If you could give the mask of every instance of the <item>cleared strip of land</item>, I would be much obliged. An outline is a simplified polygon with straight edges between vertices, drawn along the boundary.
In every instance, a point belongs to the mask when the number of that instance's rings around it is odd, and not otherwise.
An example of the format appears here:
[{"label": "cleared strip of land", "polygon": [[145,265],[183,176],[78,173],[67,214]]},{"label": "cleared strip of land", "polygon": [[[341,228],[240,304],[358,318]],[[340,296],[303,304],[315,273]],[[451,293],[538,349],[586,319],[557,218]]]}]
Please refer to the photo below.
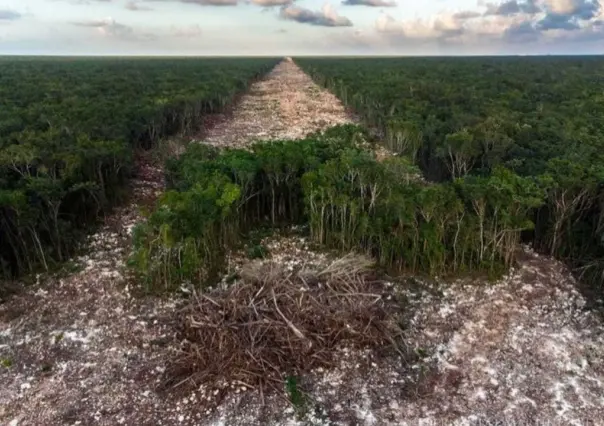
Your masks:
[{"label": "cleared strip of land", "polygon": [[[140,162],[139,177],[134,182],[131,204],[115,212],[90,240],[90,253],[73,261],[75,271],[59,277],[40,277],[38,283],[0,306],[0,423],[15,425],[95,424],[104,425],[332,425],[471,424],[475,420],[579,424],[604,417],[604,327],[593,313],[584,309],[586,302],[576,288],[575,280],[560,262],[538,256],[525,247],[518,267],[496,283],[467,280],[452,283],[416,281],[415,287],[392,282],[406,295],[408,316],[407,343],[418,358],[409,365],[365,351],[341,348],[339,367],[329,371],[319,370],[303,380],[313,405],[302,420],[280,396],[261,396],[240,386],[215,409],[207,408],[216,391],[207,388],[184,395],[160,395],[155,392],[168,360],[175,354],[173,316],[181,301],[133,296],[133,285],[125,267],[132,225],[141,219],[137,209],[159,195],[163,188],[162,170]],[[245,147],[257,139],[295,139],[314,131],[355,120],[332,94],[318,87],[293,62],[285,60],[241,98],[229,114],[219,117],[202,140],[220,147]],[[305,263],[324,264],[330,260],[322,253],[313,252],[305,239],[295,236],[265,239],[273,261],[292,267]],[[232,268],[241,268],[240,258],[232,258]]]},{"label": "cleared strip of land", "polygon": [[[171,323],[178,301],[134,296],[135,288],[126,268],[132,228],[141,218],[139,209],[153,201],[163,191],[163,170],[140,158],[137,177],[131,183],[132,195],[130,204],[115,211],[96,234],[89,237],[89,253],[73,260],[70,265],[74,272],[61,276],[38,276],[38,283],[0,305],[0,424],[21,425],[103,424],[110,425],[205,424],[208,416],[202,408],[195,406],[193,394],[191,403],[155,394],[155,389],[163,373],[165,361],[173,355],[173,330]],[[256,139],[299,138],[309,133],[352,120],[336,97],[318,86],[292,62],[284,61],[240,99],[231,114],[219,117],[207,136],[208,143],[224,146],[242,146]]]},{"label": "cleared strip of land", "polygon": [[336,125],[355,122],[355,118],[346,111],[342,104],[333,94],[318,86],[293,61],[285,60],[280,63],[262,80],[252,85],[248,93],[243,96],[231,112],[218,118],[216,123],[203,138],[204,143],[222,147],[238,147],[245,146],[256,140],[299,139],[310,133]]}]

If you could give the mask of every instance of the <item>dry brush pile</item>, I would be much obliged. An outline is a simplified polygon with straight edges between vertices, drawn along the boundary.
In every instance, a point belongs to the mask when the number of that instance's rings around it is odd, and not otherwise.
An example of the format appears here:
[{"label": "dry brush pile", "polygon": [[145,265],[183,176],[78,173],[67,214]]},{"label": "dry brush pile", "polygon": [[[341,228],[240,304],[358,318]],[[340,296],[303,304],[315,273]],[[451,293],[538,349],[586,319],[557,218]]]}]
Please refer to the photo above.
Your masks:
[{"label": "dry brush pile", "polygon": [[256,389],[262,395],[270,391],[281,391],[286,377],[307,373],[318,367],[327,368],[334,365],[336,349],[344,347],[374,348],[404,355],[402,332],[398,320],[401,310],[397,301],[371,271],[372,263],[364,257],[348,255],[332,263],[325,270],[315,271],[304,268],[290,271],[275,263],[251,264],[241,272],[241,282],[228,288],[194,295],[194,300],[181,313],[180,334],[184,341],[179,354],[166,372],[165,387],[169,389],[192,390],[201,386],[223,392],[235,386]]},{"label": "dry brush pile", "polygon": [[417,169],[403,156],[380,161],[375,154],[358,146],[368,137],[361,127],[339,126],[298,141],[276,141],[253,144],[249,150],[233,149],[222,150],[192,143],[184,154],[167,164],[167,180],[169,188],[147,220],[134,230],[132,265],[150,291],[172,291],[183,287],[200,290],[185,310],[179,313],[181,351],[166,372],[165,386],[171,389],[211,388],[213,397],[223,396],[234,386],[261,390],[282,390],[286,377],[303,375],[319,367],[331,367],[335,351],[342,345],[375,349],[403,345],[397,317],[404,311],[361,267],[358,260],[343,261],[330,269],[312,274],[289,273],[277,267],[244,272],[241,282],[225,290],[206,290],[224,274],[229,252],[242,248],[252,232],[265,228],[275,231],[296,224],[306,225],[313,243],[345,253],[352,251],[371,257],[387,270],[430,274],[487,272],[495,274],[514,263],[514,253],[521,231],[532,227],[526,212],[541,202],[539,185],[501,168],[488,178],[473,176],[448,184],[428,184],[414,179]]}]

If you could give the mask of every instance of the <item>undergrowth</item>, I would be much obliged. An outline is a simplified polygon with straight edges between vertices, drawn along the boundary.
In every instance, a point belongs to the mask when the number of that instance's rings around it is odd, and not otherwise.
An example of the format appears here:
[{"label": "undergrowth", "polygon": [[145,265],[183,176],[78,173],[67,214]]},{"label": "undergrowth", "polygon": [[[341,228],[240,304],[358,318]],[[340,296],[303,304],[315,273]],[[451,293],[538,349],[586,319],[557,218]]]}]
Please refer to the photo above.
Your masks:
[{"label": "undergrowth", "polygon": [[306,411],[307,407],[307,403],[306,398],[303,392],[300,387],[299,378],[295,376],[287,376],[285,383],[285,388],[290,402],[294,408],[298,418],[302,418]]},{"label": "undergrowth", "polygon": [[[365,131],[354,125],[344,125],[311,135],[302,140],[258,143],[249,150],[235,149],[220,150],[200,144],[189,145],[182,155],[167,161],[167,191],[144,223],[136,227],[134,234],[134,251],[131,262],[151,292],[175,289],[185,282],[201,286],[216,279],[225,266],[225,254],[232,248],[241,244],[245,235],[260,228],[277,228],[294,224],[308,225],[313,242],[347,252],[352,250],[375,257],[385,267],[432,275],[476,272],[499,273],[512,263],[521,232],[532,228],[531,215],[543,202],[545,194],[544,181],[522,177],[503,167],[496,168],[490,176],[469,176],[445,183],[427,183],[417,179],[418,170],[408,158],[395,156],[379,161],[373,153],[364,149],[368,137]],[[251,243],[249,257],[262,257],[265,251],[257,243]]]}]

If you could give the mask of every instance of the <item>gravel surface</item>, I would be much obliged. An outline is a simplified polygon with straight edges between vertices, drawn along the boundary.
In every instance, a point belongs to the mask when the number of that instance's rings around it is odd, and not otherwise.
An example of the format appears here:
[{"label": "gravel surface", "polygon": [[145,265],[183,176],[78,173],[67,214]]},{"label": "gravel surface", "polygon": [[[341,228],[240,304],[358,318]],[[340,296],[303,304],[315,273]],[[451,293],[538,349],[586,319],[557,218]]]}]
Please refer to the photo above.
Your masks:
[{"label": "gravel surface", "polygon": [[240,147],[248,145],[257,140],[277,140],[300,139],[310,133],[340,124],[356,122],[356,118],[346,111],[341,102],[331,93],[321,88],[291,60],[286,59],[278,64],[264,79],[253,84],[247,94],[243,95],[233,110],[213,120],[216,121],[202,138],[205,143],[222,147]]},{"label": "gravel surface", "polygon": [[[552,259],[539,256],[524,246],[519,266],[496,282],[461,280],[455,283],[408,279],[391,283],[407,303],[406,344],[417,356],[405,359],[379,356],[374,352],[340,348],[340,367],[328,371],[318,370],[303,379],[302,386],[307,393],[307,403],[300,413],[277,396],[271,396],[263,402],[258,394],[236,392],[211,411],[206,424],[213,425],[467,425],[538,424],[561,425],[604,425],[604,326],[596,313],[585,309],[585,298],[577,291],[575,279],[562,264]],[[297,264],[317,258],[299,253],[309,249],[305,239],[289,237],[286,241],[287,253],[297,253],[300,259]],[[270,238],[269,244],[275,245],[275,238]],[[291,262],[291,256],[284,255],[286,261]]]},{"label": "gravel surface", "polygon": [[593,311],[587,310],[585,298],[577,291],[577,283],[567,269],[558,261],[538,255],[525,246],[519,266],[496,283],[460,282],[437,285],[431,292],[408,293],[414,315],[411,321],[411,341],[426,352],[425,362],[433,367],[421,386],[430,389],[426,398],[407,404],[401,412],[402,418],[427,418],[448,423],[466,424],[479,420],[491,425],[504,420],[518,424],[589,424],[604,424],[604,328],[600,317]]},{"label": "gravel surface", "polygon": [[[361,425],[502,424],[604,424],[604,328],[599,318],[588,309],[571,274],[559,262],[537,255],[525,246],[518,267],[495,283],[463,281],[446,283],[407,279],[392,284],[407,301],[407,346],[418,355],[411,361],[340,348],[340,367],[329,371],[318,370],[300,380],[307,399],[303,409],[295,409],[280,395],[260,395],[240,387],[219,404],[212,404],[213,390],[202,389],[186,395],[156,392],[168,361],[178,348],[173,325],[174,314],[183,300],[141,297],[125,268],[132,226],[139,220],[139,206],[149,204],[163,189],[163,171],[141,161],[130,204],[116,211],[90,239],[89,252],[73,260],[71,272],[56,276],[38,276],[38,282],[0,305],[0,424],[5,425]],[[285,60],[264,81],[257,83],[224,123],[219,122],[209,133],[208,141],[221,146],[243,145],[256,138],[295,138],[328,125],[352,120],[333,96],[319,88],[292,63]],[[324,264],[332,254],[317,253],[302,235],[267,237],[263,242],[273,259],[291,265],[309,262]],[[241,253],[232,253],[230,273],[246,264]]]},{"label": "gravel surface", "polygon": [[39,283],[0,305],[0,358],[4,366],[0,368],[0,424],[21,425],[60,425],[175,424],[179,416],[177,405],[158,397],[155,389],[171,350],[167,343],[172,343],[174,333],[171,326],[171,314],[180,301],[138,297],[125,268],[132,227],[139,219],[139,205],[148,203],[162,191],[163,171],[148,164],[140,164],[139,177],[132,182],[134,198],[130,204],[116,211],[97,232],[89,237],[89,251],[70,262],[72,272],[56,276],[39,276]]}]

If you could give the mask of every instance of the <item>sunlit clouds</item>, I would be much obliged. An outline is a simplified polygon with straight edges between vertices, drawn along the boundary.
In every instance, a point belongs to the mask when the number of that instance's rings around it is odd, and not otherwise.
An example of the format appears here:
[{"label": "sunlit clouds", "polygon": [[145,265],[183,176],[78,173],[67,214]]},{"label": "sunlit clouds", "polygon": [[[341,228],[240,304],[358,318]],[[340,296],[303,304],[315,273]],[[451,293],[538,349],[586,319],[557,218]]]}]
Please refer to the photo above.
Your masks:
[{"label": "sunlit clouds", "polygon": [[478,1],[471,0],[408,2],[392,0],[343,0],[327,2],[315,0],[8,0],[0,9],[0,53],[44,52],[54,54],[88,51],[92,54],[155,54],[191,55],[222,54],[281,55],[383,54],[390,55],[425,54],[602,53],[604,42],[603,14],[601,0],[536,0]]}]

